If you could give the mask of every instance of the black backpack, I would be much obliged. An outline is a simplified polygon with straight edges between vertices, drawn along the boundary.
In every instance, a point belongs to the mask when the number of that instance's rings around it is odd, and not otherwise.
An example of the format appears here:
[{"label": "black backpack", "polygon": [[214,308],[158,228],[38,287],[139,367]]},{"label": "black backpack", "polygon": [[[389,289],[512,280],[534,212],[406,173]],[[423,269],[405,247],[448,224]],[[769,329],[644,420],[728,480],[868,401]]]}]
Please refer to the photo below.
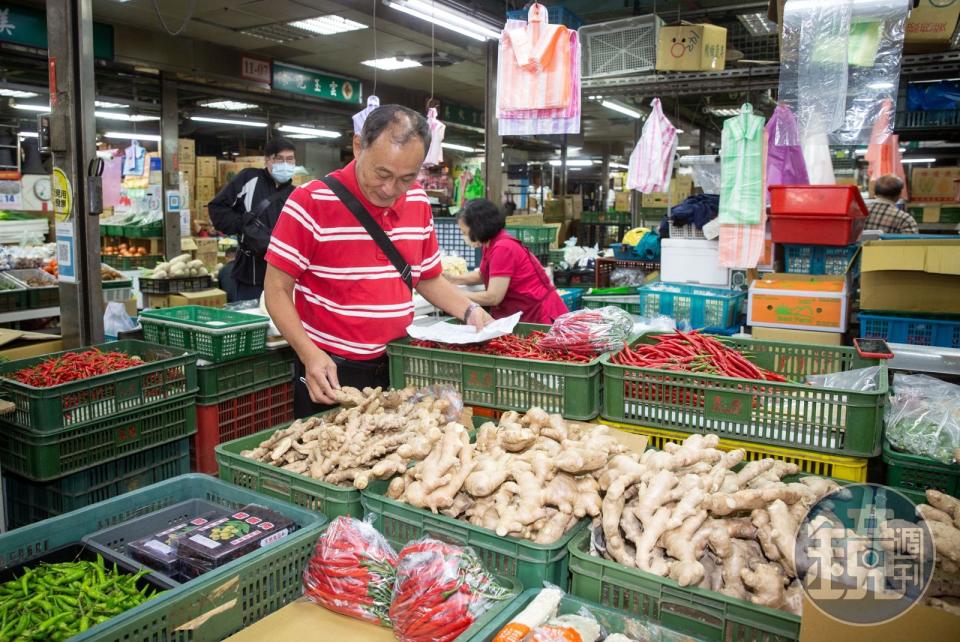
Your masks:
[{"label": "black backpack", "polygon": [[[283,204],[295,188],[292,184],[287,184],[269,197],[265,198],[250,212],[245,212],[242,218],[240,240],[241,247],[247,250],[252,254],[261,257],[265,255],[270,243],[272,232],[278,220]],[[279,201],[280,207],[274,207]]]}]

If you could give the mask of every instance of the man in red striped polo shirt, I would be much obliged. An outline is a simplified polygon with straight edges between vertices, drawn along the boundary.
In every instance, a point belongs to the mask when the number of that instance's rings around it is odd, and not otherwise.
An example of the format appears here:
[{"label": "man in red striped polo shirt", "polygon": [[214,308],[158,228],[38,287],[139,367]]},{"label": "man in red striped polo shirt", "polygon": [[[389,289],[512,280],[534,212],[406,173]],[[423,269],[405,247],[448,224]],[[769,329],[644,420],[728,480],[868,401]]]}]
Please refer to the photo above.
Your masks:
[{"label": "man in red striped polo shirt", "polygon": [[[267,307],[276,325],[300,358],[295,378],[295,413],[298,418],[314,413],[333,403],[333,391],[341,385],[387,387],[389,382],[385,344],[403,336],[413,317],[412,293],[393,264],[352,213],[321,180],[314,180],[295,190],[287,200],[273,234],[266,258],[268,265],[264,289]],[[413,285],[431,304],[480,329],[491,318],[441,276],[440,254],[426,192],[414,182],[430,145],[430,133],[425,117],[398,105],[385,105],[370,113],[360,135],[354,137],[354,162],[331,174],[364,206],[410,266]]]}]

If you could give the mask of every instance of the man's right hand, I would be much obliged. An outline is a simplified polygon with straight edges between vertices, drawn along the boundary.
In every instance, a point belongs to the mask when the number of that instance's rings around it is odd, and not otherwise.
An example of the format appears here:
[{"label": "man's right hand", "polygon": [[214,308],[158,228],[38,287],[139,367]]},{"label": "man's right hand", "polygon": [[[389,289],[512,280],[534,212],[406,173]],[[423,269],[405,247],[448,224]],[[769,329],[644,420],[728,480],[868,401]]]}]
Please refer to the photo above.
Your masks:
[{"label": "man's right hand", "polygon": [[336,404],[334,391],[339,389],[340,385],[338,381],[336,364],[324,351],[317,349],[312,356],[304,364],[307,389],[313,402],[326,405],[332,405]]}]

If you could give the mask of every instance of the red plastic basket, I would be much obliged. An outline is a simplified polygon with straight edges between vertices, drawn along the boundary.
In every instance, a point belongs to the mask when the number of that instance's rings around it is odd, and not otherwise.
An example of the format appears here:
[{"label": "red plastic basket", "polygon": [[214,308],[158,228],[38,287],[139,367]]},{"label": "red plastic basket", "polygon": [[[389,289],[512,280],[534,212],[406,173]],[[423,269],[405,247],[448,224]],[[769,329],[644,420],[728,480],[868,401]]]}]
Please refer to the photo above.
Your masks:
[{"label": "red plastic basket", "polygon": [[216,446],[294,420],[293,399],[293,382],[286,382],[248,393],[210,405],[196,405],[197,431],[191,443],[191,467],[193,471],[216,475],[218,471],[214,450]]},{"label": "red plastic basket", "polygon": [[780,185],[770,187],[771,197],[771,234],[773,243],[842,246],[857,242],[863,230],[867,215],[867,208],[856,186],[840,185],[798,186]]}]

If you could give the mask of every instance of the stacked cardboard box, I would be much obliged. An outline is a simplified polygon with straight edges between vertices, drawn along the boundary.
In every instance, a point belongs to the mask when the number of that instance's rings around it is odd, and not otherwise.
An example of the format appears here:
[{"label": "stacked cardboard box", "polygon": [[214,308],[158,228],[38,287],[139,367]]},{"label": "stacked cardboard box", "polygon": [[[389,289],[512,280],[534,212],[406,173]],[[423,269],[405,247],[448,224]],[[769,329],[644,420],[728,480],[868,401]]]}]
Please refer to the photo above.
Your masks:
[{"label": "stacked cardboard box", "polygon": [[196,167],[195,142],[191,139],[178,139],[178,157],[179,187],[182,198],[186,199],[186,208],[193,208],[196,201]]},{"label": "stacked cardboard box", "polygon": [[670,192],[654,192],[642,195],[642,207],[647,208],[665,208],[679,204],[692,194],[693,184],[691,176],[679,176],[670,180]]}]

